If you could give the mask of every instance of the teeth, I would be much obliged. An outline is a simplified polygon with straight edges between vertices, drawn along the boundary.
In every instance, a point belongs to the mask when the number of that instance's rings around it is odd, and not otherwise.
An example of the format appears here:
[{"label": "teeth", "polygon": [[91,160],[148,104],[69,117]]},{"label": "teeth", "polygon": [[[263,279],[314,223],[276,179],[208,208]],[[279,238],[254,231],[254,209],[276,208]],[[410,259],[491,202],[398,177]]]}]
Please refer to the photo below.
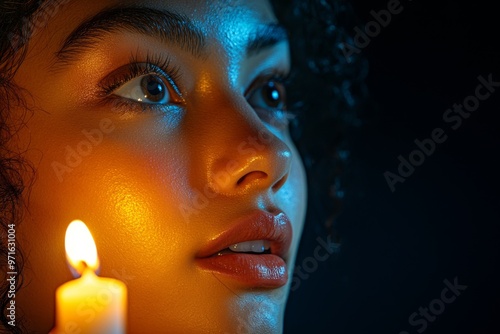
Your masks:
[{"label": "teeth", "polygon": [[266,240],[257,240],[253,241],[250,241],[238,243],[233,245],[229,246],[229,249],[234,252],[247,252],[262,253],[270,248],[270,242]]}]

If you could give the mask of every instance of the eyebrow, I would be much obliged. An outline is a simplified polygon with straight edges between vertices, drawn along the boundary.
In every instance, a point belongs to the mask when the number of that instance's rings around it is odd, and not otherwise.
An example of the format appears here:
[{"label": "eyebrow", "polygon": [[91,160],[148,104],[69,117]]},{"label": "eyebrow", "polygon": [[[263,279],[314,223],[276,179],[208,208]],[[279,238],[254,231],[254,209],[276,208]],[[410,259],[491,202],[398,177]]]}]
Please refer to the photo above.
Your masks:
[{"label": "eyebrow", "polygon": [[101,12],[80,24],[66,39],[61,48],[56,54],[56,58],[63,64],[67,64],[78,59],[78,57],[83,52],[93,48],[99,42],[103,40],[106,35],[122,32],[126,32],[137,33],[153,37],[165,43],[172,43],[200,58],[203,57],[203,53],[206,45],[206,39],[202,31],[195,26],[188,18],[170,11],[139,7],[117,7],[107,9]]},{"label": "eyebrow", "polygon": [[272,24],[265,25],[259,28],[251,37],[247,44],[246,52],[248,56],[254,55],[278,44],[281,42],[288,41],[288,31],[284,27],[277,23],[270,23]]},{"label": "eyebrow", "polygon": [[[104,39],[106,35],[123,32],[137,33],[155,38],[166,44],[174,44],[187,51],[196,57],[202,59],[207,56],[207,41],[204,32],[193,23],[188,17],[166,10],[161,10],[144,7],[113,7],[103,11],[81,23],[65,40],[61,48],[55,55],[59,65],[64,66],[76,61],[84,52],[91,49]],[[254,55],[283,41],[288,40],[287,30],[277,23],[261,25],[250,37],[246,46],[246,51],[248,56]]]}]

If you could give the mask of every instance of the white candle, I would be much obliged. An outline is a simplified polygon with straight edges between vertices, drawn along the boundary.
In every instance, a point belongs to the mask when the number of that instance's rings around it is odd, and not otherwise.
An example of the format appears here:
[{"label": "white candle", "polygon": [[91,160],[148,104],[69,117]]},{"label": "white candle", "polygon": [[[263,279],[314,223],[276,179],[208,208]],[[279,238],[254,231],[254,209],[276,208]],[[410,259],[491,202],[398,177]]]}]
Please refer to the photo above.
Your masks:
[{"label": "white candle", "polygon": [[91,334],[121,334],[126,332],[127,289],[124,283],[115,279],[97,277],[95,271],[100,267],[96,248],[93,238],[85,224],[80,221],[73,221],[68,227],[65,241],[66,253],[69,264],[81,277],[61,285],[56,292],[56,326],[51,333],[58,334],[68,333]]}]

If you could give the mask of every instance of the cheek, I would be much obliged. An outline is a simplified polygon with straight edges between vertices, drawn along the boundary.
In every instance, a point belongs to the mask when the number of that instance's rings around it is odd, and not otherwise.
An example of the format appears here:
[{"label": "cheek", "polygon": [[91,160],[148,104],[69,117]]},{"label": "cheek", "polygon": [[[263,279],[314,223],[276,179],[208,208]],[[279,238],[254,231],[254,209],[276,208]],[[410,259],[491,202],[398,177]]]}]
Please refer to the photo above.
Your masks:
[{"label": "cheek", "polygon": [[[108,270],[115,269],[119,271],[121,262],[126,258],[129,268],[139,271],[144,271],[144,260],[147,258],[151,267],[158,263],[172,262],[170,249],[179,245],[183,231],[182,226],[183,222],[178,220],[179,204],[184,200],[183,185],[185,167],[180,160],[168,159],[162,150],[153,151],[144,146],[135,148],[130,144],[126,149],[109,138],[98,147],[77,166],[65,174],[62,182],[53,182],[54,172],[49,164],[50,158],[39,170],[39,179],[32,193],[32,213],[37,215],[36,220],[48,230],[59,225],[63,231],[69,222],[75,219],[83,220],[92,231],[99,251]],[[46,189],[52,189],[50,194],[46,196]],[[51,215],[44,215],[48,210]]]},{"label": "cheek", "polygon": [[[29,267],[25,273],[32,283],[25,291],[22,305],[28,305],[30,315],[44,313],[36,322],[41,323],[51,318],[55,289],[72,278],[65,259],[64,248],[65,229],[72,220],[79,219],[85,222],[93,235],[101,262],[101,275],[107,277],[118,277],[129,286],[129,296],[137,314],[148,308],[150,296],[158,295],[158,287],[168,282],[171,286],[196,285],[185,278],[194,277],[188,261],[194,253],[196,245],[190,244],[186,236],[186,222],[181,219],[179,207],[186,199],[183,185],[187,172],[181,158],[171,159],[173,144],[168,155],[161,149],[149,149],[144,145],[137,147],[133,145],[123,146],[107,138],[68,172],[64,173],[60,183],[51,164],[56,161],[67,166],[65,155],[56,147],[45,147],[43,160],[37,167],[37,179],[32,188],[29,198],[29,211],[26,215],[20,233],[22,245],[29,254]],[[184,290],[184,295],[178,295],[183,289],[169,289],[168,297],[164,295],[158,306],[166,310],[172,306],[171,300],[184,300],[193,290]],[[71,138],[63,143],[74,143]],[[42,308],[48,312],[39,312]],[[196,295],[189,299],[194,300]]]},{"label": "cheek", "polygon": [[279,208],[281,206],[290,218],[293,226],[293,236],[292,251],[296,251],[300,238],[304,224],[307,204],[307,190],[306,173],[299,154],[290,139],[287,143],[291,150],[293,155],[293,158],[289,176],[286,183],[278,192],[279,196],[277,200]]}]

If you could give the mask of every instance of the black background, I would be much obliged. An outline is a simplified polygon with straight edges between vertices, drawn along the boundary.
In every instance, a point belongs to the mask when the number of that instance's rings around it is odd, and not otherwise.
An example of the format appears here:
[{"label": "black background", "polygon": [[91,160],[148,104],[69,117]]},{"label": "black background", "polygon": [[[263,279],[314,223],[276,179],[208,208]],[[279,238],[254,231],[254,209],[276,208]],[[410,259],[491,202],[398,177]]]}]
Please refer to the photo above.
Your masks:
[{"label": "black background", "polygon": [[[338,220],[338,230],[342,238],[342,251],[324,262],[290,295],[284,333],[399,333],[403,331],[413,334],[423,327],[409,324],[410,315],[440,298],[445,279],[467,286],[466,290],[427,326],[423,333],[500,333],[500,289],[499,260],[500,227],[499,210],[500,134],[498,125],[500,109],[500,86],[456,131],[443,121],[444,112],[474,93],[480,74],[486,78],[492,73],[495,82],[500,82],[500,56],[499,47],[500,17],[492,2],[480,1],[470,2],[402,0],[403,12],[393,16],[390,24],[361,51],[369,63],[367,83],[372,99],[363,114],[364,125],[355,131],[351,147],[350,170],[344,211]],[[413,140],[429,138],[432,130],[439,127],[444,129],[448,137],[405,182],[396,184],[396,191],[392,193],[383,175],[387,170],[397,174],[399,154],[407,158],[416,147]],[[374,20],[369,11],[387,8],[388,1],[356,1],[352,4],[361,24]],[[312,255],[317,243],[311,238],[302,242],[297,264]]]}]

